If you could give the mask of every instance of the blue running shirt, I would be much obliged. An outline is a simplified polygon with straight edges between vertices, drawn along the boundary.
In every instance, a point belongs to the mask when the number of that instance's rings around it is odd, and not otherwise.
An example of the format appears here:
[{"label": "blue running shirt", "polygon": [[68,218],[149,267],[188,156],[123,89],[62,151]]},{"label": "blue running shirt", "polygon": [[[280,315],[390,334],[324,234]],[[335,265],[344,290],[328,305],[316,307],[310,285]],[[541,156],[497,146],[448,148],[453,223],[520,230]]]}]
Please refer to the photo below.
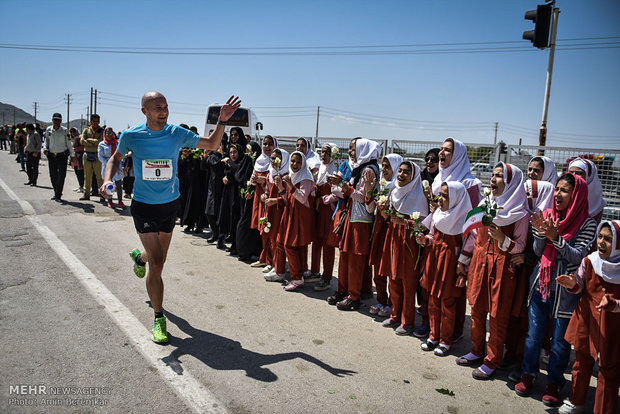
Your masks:
[{"label": "blue running shirt", "polygon": [[150,204],[161,204],[170,202],[175,200],[180,196],[177,164],[180,149],[186,147],[195,148],[201,136],[179,126],[168,124],[160,131],[151,131],[144,123],[122,132],[116,151],[125,154],[132,150],[134,173],[135,171],[134,199],[140,202]]}]

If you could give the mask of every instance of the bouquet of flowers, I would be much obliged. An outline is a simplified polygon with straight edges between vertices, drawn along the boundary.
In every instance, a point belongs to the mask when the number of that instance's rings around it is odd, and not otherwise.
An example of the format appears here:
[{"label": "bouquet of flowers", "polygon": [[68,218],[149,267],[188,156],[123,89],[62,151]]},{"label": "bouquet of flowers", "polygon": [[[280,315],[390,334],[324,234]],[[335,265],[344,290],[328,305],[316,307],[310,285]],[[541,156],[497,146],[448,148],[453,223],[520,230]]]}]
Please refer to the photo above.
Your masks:
[{"label": "bouquet of flowers", "polygon": [[201,149],[193,149],[191,152],[191,154],[192,158],[196,159],[200,158],[203,154],[204,151]]},{"label": "bouquet of flowers", "polygon": [[264,226],[263,230],[265,233],[269,233],[271,227],[271,223],[269,222],[267,217],[266,216],[264,217],[259,218],[259,224],[263,224]]}]

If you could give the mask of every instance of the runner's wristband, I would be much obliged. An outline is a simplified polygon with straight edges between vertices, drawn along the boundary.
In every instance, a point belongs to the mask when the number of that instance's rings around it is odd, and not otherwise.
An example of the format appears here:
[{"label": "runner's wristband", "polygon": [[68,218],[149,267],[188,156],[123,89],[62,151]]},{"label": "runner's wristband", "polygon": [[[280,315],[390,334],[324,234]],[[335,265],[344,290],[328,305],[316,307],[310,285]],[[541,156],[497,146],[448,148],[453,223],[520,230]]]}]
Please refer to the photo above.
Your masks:
[{"label": "runner's wristband", "polygon": [[221,125],[227,125],[227,121],[222,121],[218,119],[218,124]]}]

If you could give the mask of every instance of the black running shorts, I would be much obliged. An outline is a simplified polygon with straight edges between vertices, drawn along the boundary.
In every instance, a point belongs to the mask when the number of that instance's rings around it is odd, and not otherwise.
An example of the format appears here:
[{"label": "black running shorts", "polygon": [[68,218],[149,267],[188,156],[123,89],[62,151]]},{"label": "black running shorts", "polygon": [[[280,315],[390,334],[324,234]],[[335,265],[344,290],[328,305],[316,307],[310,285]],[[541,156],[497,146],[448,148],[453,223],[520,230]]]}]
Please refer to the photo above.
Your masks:
[{"label": "black running shorts", "polygon": [[130,210],[133,218],[135,227],[138,233],[143,233],[162,232],[169,233],[173,231],[178,211],[180,207],[180,200],[178,199],[171,202],[162,204],[149,204],[140,202],[136,200],[132,200],[131,206]]}]

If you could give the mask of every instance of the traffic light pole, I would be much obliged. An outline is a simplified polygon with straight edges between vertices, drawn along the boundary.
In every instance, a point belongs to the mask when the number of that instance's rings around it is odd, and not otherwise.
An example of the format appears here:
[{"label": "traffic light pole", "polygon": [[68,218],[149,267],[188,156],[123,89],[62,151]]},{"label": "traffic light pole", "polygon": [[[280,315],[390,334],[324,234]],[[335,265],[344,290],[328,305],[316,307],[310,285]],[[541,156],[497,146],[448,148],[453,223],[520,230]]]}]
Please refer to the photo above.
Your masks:
[{"label": "traffic light pole", "polygon": [[[546,87],[543,108],[542,121],[539,133],[539,146],[544,147],[546,144],[547,129],[546,125],[547,123],[548,109],[554,62],[554,55],[555,51],[557,30],[558,24],[559,8],[553,8],[553,25],[551,35],[549,51],[549,58],[546,82]],[[544,149],[538,149],[538,156],[544,156]]]}]

